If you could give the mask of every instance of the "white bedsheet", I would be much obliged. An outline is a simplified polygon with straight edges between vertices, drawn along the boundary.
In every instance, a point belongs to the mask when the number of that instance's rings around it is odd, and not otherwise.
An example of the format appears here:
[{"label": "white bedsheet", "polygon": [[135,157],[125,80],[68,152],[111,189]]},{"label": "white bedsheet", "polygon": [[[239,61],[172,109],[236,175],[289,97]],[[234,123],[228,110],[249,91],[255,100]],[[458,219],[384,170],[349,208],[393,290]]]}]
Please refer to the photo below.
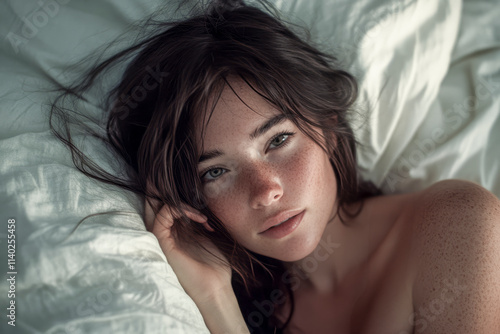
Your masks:
[{"label": "white bedsheet", "polygon": [[[75,169],[68,152],[50,133],[40,107],[47,95],[35,90],[52,79],[68,83],[78,72],[80,68],[68,68],[75,60],[124,31],[128,24],[143,17],[164,1],[105,0],[71,1],[67,0],[33,1],[6,0],[0,3],[0,224],[0,259],[7,259],[7,220],[16,219],[16,327],[7,325],[8,285],[4,278],[0,282],[1,333],[208,333],[200,313],[180,285],[153,235],[145,231],[142,220],[142,201],[135,196],[90,180]],[[389,193],[421,189],[438,180],[448,178],[462,178],[478,182],[500,196],[499,164],[500,150],[500,25],[500,7],[497,1],[395,1],[349,0],[321,1],[274,1],[292,21],[302,23],[312,29],[312,39],[325,50],[336,53],[345,66],[359,78],[361,91],[358,110],[369,118],[355,120],[356,134],[363,144],[358,155],[363,174]],[[113,156],[89,141],[86,146],[90,155],[111,170],[120,170]],[[131,211],[130,215],[102,215],[89,218],[67,239],[63,241],[82,218],[93,213],[117,210]],[[88,113],[99,114],[100,110],[88,104]]]}]

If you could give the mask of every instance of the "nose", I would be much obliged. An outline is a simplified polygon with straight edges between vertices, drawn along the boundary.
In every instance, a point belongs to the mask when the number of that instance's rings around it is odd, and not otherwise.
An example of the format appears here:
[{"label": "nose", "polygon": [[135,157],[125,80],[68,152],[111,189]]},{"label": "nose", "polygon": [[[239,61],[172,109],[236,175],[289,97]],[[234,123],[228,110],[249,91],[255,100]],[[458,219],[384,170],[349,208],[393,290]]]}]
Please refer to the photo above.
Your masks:
[{"label": "nose", "polygon": [[283,194],[283,187],[277,174],[268,168],[259,168],[258,170],[254,169],[253,173],[250,177],[251,199],[251,206],[255,209],[271,205],[280,199]]}]

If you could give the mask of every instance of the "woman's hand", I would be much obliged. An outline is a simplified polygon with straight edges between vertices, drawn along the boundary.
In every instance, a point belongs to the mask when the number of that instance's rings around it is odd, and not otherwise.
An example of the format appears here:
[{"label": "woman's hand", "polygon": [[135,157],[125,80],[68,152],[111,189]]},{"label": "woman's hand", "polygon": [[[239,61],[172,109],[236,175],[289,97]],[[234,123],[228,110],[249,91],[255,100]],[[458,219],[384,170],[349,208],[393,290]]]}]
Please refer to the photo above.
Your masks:
[{"label": "woman's hand", "polygon": [[[198,244],[194,244],[188,249],[184,249],[180,247],[178,243],[171,234],[171,228],[175,222],[169,211],[167,206],[163,206],[159,212],[154,218],[154,222],[152,228],[152,233],[156,236],[163,251],[169,263],[178,277],[179,281],[184,289],[196,304],[202,304],[207,302],[216,297],[219,292],[231,288],[231,269],[225,257],[211,241],[207,240],[202,244],[212,252],[224,260],[225,264],[216,263],[214,259],[209,259],[210,255],[205,253]],[[195,223],[203,224],[208,230],[213,231],[213,229],[208,225],[206,217],[196,210],[184,204],[181,208],[186,215]],[[146,200],[146,220],[151,220],[151,216],[152,210]],[[149,230],[151,231],[150,221],[146,221]]]}]

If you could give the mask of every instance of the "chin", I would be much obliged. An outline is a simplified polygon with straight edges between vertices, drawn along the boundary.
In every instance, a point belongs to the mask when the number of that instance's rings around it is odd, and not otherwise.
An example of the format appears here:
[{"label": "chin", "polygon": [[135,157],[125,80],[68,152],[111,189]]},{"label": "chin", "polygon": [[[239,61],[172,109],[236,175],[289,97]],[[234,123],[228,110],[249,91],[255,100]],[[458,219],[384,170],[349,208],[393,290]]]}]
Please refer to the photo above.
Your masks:
[{"label": "chin", "polygon": [[321,234],[316,236],[308,236],[300,238],[292,239],[287,242],[286,247],[284,244],[283,250],[285,250],[278,259],[285,262],[291,262],[300,261],[305,259],[309,257],[314,258],[314,254],[312,254],[318,246],[321,238]]}]

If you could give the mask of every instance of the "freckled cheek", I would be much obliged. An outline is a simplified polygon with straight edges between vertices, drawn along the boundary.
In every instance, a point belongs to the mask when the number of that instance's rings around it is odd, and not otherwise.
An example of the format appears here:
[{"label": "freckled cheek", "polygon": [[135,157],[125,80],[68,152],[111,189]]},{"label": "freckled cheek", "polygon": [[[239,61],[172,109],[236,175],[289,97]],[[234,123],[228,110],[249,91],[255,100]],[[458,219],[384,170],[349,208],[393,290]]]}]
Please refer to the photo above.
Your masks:
[{"label": "freckled cheek", "polygon": [[298,150],[292,155],[287,163],[287,168],[286,172],[287,178],[293,185],[297,187],[296,191],[305,192],[309,189],[317,189],[317,187],[321,185],[321,169],[324,163],[323,162],[322,152],[320,148],[316,148],[313,144],[309,145],[305,145]]},{"label": "freckled cheek", "polygon": [[239,206],[243,201],[237,197],[243,193],[238,192],[234,185],[234,178],[226,176],[214,183],[205,185],[204,189],[204,193],[207,199],[207,204],[214,214],[218,216],[222,221],[230,221],[234,218],[230,214],[236,214],[240,211]]}]

